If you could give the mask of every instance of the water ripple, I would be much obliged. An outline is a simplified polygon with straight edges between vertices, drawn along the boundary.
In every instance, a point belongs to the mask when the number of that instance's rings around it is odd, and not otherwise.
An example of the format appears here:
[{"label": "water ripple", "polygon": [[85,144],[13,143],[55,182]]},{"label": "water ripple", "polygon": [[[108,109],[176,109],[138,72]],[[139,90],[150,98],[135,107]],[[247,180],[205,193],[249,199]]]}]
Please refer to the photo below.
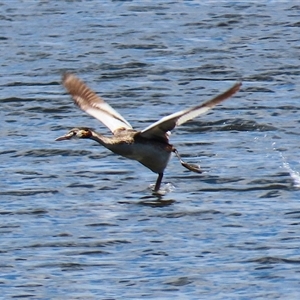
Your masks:
[{"label": "water ripple", "polygon": [[[1,271],[1,298],[59,299],[64,298],[79,299],[199,299],[199,294],[205,299],[286,299],[299,299],[299,171],[299,18],[300,6],[294,1],[264,1],[247,3],[239,1],[176,1],[103,1],[100,6],[94,1],[28,1],[23,6],[17,1],[2,1],[0,17],[1,35],[0,81],[1,95],[0,195]],[[56,143],[54,139],[76,126],[88,126],[108,136],[110,131],[76,107],[61,85],[61,74],[67,71],[76,73],[126,118],[136,129],[142,129],[164,116],[201,103],[228,88],[239,79],[243,82],[242,90],[233,98],[216,107],[213,111],[181,126],[172,132],[171,142],[188,162],[202,165],[203,174],[195,174],[183,169],[175,157],[171,159],[164,175],[161,195],[152,195],[151,188],[157,176],[139,164],[116,156],[94,142],[85,140]]]}]

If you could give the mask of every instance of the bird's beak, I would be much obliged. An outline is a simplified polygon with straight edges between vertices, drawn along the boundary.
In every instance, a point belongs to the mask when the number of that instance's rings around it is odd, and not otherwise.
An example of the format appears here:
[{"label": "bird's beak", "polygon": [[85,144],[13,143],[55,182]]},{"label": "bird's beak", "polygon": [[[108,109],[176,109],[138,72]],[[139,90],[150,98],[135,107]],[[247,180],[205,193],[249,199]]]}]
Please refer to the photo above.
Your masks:
[{"label": "bird's beak", "polygon": [[73,133],[69,133],[63,136],[61,136],[55,139],[55,141],[69,140],[70,139],[73,137]]}]

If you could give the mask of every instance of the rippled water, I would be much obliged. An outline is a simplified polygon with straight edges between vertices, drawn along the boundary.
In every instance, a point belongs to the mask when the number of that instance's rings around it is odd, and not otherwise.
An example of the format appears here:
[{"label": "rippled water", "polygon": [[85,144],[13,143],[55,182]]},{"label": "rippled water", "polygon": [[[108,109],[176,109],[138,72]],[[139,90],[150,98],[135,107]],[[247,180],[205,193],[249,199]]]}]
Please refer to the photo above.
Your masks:
[{"label": "rippled water", "polygon": [[[300,6],[297,1],[177,1],[20,1],[1,1],[0,26],[0,90],[1,116],[0,177],[1,299],[19,298],[44,299],[298,299],[300,295],[300,231],[299,93],[299,26]],[[165,173],[163,188],[168,192],[162,197],[153,196],[149,187],[156,179],[156,175],[137,163],[116,156],[91,141],[54,142],[55,138],[76,126],[89,126],[103,133],[109,133],[99,122],[77,109],[60,84],[61,73],[68,70],[76,73],[123,115],[137,129],[144,128],[164,115],[195,105],[228,88],[237,80],[242,79],[244,87],[237,95],[209,113],[178,128],[172,134],[171,141],[188,162],[200,164],[205,172],[200,175],[184,170],[174,156]]]}]

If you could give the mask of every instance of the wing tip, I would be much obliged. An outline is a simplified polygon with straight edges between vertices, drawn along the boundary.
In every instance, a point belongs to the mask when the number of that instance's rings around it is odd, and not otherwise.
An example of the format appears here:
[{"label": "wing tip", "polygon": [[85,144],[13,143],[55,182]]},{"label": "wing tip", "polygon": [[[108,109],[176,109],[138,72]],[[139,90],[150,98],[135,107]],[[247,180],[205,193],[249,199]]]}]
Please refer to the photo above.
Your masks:
[{"label": "wing tip", "polygon": [[69,72],[64,72],[62,75],[62,82],[64,86],[71,81],[75,79],[77,79],[77,77],[73,74]]},{"label": "wing tip", "polygon": [[[217,102],[221,102],[229,98],[235,94],[239,91],[242,85],[242,81],[240,80],[239,80],[230,88],[222,94],[216,97],[217,101]],[[212,108],[214,106],[213,104]]]},{"label": "wing tip", "polygon": [[240,80],[238,81],[233,85],[231,89],[233,92],[234,93],[238,92],[240,89],[242,85],[242,81]]}]

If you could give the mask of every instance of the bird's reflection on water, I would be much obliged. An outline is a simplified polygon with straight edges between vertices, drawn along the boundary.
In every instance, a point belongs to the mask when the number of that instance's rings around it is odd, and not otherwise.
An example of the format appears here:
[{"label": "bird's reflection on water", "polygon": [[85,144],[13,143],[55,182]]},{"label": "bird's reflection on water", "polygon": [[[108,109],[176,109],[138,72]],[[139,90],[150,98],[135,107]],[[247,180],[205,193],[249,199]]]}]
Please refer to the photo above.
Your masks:
[{"label": "bird's reflection on water", "polygon": [[176,201],[173,199],[164,199],[163,195],[155,194],[157,195],[147,196],[141,197],[139,202],[138,203],[139,205],[155,207],[164,207],[172,205]]}]

